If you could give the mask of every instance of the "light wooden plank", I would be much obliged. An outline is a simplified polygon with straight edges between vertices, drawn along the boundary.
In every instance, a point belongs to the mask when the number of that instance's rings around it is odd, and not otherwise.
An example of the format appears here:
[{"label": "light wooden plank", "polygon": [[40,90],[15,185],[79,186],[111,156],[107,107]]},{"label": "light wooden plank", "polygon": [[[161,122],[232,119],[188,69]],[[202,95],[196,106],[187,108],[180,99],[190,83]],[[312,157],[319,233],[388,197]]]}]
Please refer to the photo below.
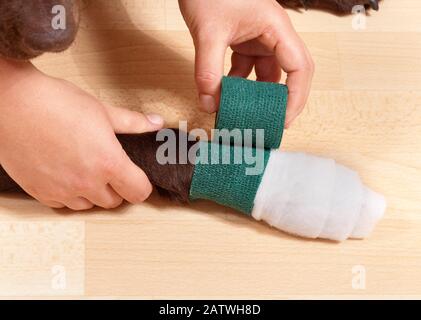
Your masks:
[{"label": "light wooden plank", "polygon": [[[188,32],[146,32],[118,30],[114,31],[95,31],[82,33],[76,43],[68,53],[59,55],[47,55],[36,61],[36,64],[48,73],[57,76],[63,76],[85,88],[97,89],[104,88],[118,88],[161,87],[179,89],[194,89],[193,73],[194,67],[194,48]],[[312,54],[316,65],[316,72],[313,82],[313,90],[421,90],[420,72],[421,68],[421,33],[368,33],[364,34],[350,33],[304,33],[303,38]],[[226,73],[229,69],[229,50],[226,57]],[[116,41],[107,41],[111,37]]]},{"label": "light wooden plank", "polygon": [[83,1],[81,7],[81,27],[85,29],[120,29],[143,30],[166,30],[166,0],[144,0],[140,1],[132,0],[105,1],[101,0],[91,0],[89,1]]},{"label": "light wooden plank", "polygon": [[[340,17],[324,12],[313,10],[297,10],[286,9],[292,21],[295,28],[298,32],[359,32],[357,33],[374,32],[378,33],[385,32],[421,32],[421,25],[419,22],[419,12],[421,12],[421,3],[413,0],[387,1],[380,2],[380,11],[376,12],[374,11],[366,12],[366,17],[359,21],[364,24],[364,28],[358,27],[357,30],[354,26],[358,18],[356,14],[351,14],[345,17]],[[167,30],[187,30],[185,24],[179,12],[178,4],[176,0],[166,0],[167,26]]]},{"label": "light wooden plank", "polygon": [[[184,31],[163,32],[157,31],[108,30],[88,30],[80,33],[76,42],[67,53],[56,55],[46,55],[36,60],[36,65],[49,74],[60,77],[64,77],[86,89],[97,90],[103,88],[136,88],[141,87],[183,89],[195,90],[195,86],[193,77],[194,69],[194,47],[189,33]],[[344,82],[341,66],[340,53],[337,47],[337,35],[333,33],[307,33],[302,36],[313,55],[317,68],[313,83],[313,88],[319,90],[341,90]],[[225,61],[225,73],[229,72],[231,50],[228,48]],[[114,41],[109,41],[110,37]]]},{"label": "light wooden plank", "polygon": [[[338,32],[342,33],[346,32],[357,33],[375,33],[380,34],[384,32],[421,32],[421,28],[419,12],[421,12],[421,2],[414,0],[401,0],[397,1],[389,0],[384,0],[380,2],[380,8],[379,12],[373,11],[366,12],[366,17],[358,21],[355,19],[361,19],[355,14],[350,14],[349,16],[341,17],[318,11],[300,11],[288,10],[288,13],[297,31],[302,32]],[[353,26],[357,24],[357,29]]]},{"label": "light wooden plank", "polygon": [[[277,232],[257,223],[250,223],[248,219],[240,217],[233,220],[207,213],[200,222],[196,219],[173,222],[170,216],[163,212],[153,213],[164,217],[157,220],[145,212],[139,212],[139,220],[135,223],[103,221],[88,223],[87,290],[88,295],[135,295],[147,298],[178,297],[221,297],[242,298],[246,297],[275,298],[287,297],[291,295],[384,295],[419,294],[420,281],[421,253],[419,246],[414,241],[421,227],[421,219],[411,220],[411,226],[404,220],[384,221],[371,239],[360,241],[350,241],[340,244],[316,241],[305,241]],[[363,266],[365,273],[365,288],[352,285],[356,266]],[[391,235],[386,230],[393,231]],[[398,241],[399,249],[395,246]]]},{"label": "light wooden plank", "polygon": [[50,296],[54,297],[65,296],[78,296],[85,294],[85,223],[73,221],[68,222],[28,221],[1,221],[0,226],[0,297],[21,296]]},{"label": "light wooden plank", "polygon": [[341,58],[341,63],[344,80],[344,89],[355,90],[419,90],[421,87],[420,75],[421,65],[421,33],[369,33],[365,34],[349,33],[341,33],[337,35],[338,41],[338,48]]}]

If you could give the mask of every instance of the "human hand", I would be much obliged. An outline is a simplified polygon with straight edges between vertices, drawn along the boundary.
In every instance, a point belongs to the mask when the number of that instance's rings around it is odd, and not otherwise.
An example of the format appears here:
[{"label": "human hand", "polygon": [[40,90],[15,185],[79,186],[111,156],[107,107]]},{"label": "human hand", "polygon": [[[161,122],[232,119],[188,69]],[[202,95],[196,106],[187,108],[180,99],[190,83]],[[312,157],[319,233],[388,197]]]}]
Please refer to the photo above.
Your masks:
[{"label": "human hand", "polygon": [[124,199],[132,203],[142,202],[150,195],[152,187],[144,172],[131,162],[116,138],[115,133],[138,133],[159,130],[163,125],[163,119],[156,115],[147,116],[134,112],[113,107],[106,107],[94,98],[68,82],[50,77],[40,72],[28,62],[13,62],[0,59],[0,137],[0,163],[11,177],[29,194],[42,203],[50,207],[57,208],[67,207],[74,210],[86,210],[96,205],[105,208],[114,208],[120,205]]},{"label": "human hand", "polygon": [[205,111],[212,113],[218,110],[221,80],[224,72],[224,59],[226,50],[229,46],[233,49],[232,60],[232,65],[229,75],[243,77],[247,77],[254,67],[258,81],[280,82],[282,70],[287,73],[286,83],[289,89],[289,95],[286,118],[286,128],[297,117],[304,107],[310,91],[314,68],[314,64],[310,54],[305,45],[294,29],[286,12],[275,0],[179,0],[181,11],[193,38],[196,50],[195,73],[195,78],[199,93],[200,104]]}]

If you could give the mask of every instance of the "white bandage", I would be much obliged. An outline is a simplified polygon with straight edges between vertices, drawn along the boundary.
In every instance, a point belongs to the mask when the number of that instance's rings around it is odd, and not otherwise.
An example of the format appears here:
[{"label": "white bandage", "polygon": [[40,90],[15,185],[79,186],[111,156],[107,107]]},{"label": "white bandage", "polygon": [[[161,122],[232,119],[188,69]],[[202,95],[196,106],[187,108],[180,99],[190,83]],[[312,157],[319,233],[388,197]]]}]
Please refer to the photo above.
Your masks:
[{"label": "white bandage", "polygon": [[363,186],[358,174],[330,159],[326,159],[301,153],[292,153],[272,151],[263,177],[255,198],[252,216],[257,220],[263,220],[272,226],[289,233],[310,238],[322,238],[338,241],[342,241],[350,237],[355,238],[363,238],[368,236],[383,215],[386,205],[383,197]]}]

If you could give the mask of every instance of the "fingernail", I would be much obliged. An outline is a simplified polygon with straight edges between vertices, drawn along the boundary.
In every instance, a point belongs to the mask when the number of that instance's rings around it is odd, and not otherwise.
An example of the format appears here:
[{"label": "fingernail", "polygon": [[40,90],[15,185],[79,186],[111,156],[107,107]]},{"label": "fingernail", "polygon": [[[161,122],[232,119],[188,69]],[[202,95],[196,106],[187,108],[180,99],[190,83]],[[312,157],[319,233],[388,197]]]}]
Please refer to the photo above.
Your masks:
[{"label": "fingernail", "polygon": [[160,115],[156,114],[148,114],[146,116],[149,121],[150,122],[155,125],[161,125],[161,127],[164,123],[164,120]]},{"label": "fingernail", "polygon": [[209,113],[213,113],[217,111],[217,109],[215,99],[213,96],[203,94],[199,96],[199,101],[203,110]]}]

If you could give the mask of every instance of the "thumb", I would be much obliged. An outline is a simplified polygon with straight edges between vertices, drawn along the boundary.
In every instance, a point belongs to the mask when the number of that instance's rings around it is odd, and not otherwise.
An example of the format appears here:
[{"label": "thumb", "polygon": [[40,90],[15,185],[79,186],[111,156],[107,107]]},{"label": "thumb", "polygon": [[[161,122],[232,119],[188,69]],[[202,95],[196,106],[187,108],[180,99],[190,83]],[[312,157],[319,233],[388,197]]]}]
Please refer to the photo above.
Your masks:
[{"label": "thumb", "polygon": [[195,75],[195,79],[199,94],[199,100],[201,108],[208,113],[213,113],[218,110],[219,104],[221,80],[224,73],[224,64],[225,54],[227,47],[226,42],[209,37],[201,41],[196,41]]},{"label": "thumb", "polygon": [[156,131],[162,129],[164,123],[164,119],[160,115],[154,114],[145,115],[141,113],[129,110],[123,108],[119,108],[111,106],[106,106],[106,110],[111,123],[115,133],[126,134],[149,132]]}]

